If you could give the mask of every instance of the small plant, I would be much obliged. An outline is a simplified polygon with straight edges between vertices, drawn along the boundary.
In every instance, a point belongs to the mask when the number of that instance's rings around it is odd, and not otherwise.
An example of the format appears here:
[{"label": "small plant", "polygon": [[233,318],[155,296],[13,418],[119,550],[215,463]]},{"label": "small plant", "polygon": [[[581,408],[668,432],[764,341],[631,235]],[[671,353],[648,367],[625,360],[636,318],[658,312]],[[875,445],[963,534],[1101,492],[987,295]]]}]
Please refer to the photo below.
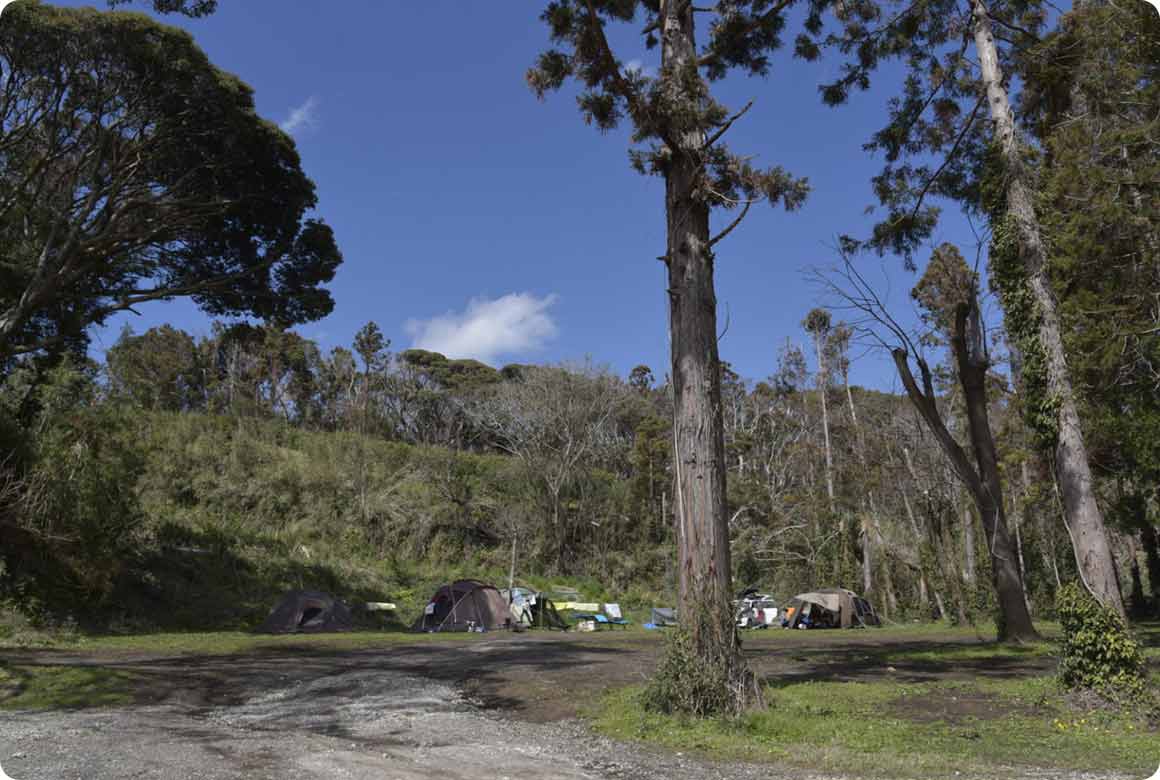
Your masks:
[{"label": "small plant", "polygon": [[698,717],[707,717],[727,713],[733,708],[727,671],[720,665],[708,664],[696,654],[692,638],[687,630],[679,629],[666,638],[665,650],[655,673],[642,693],[645,710],[667,714],[683,714]]},{"label": "small plant", "polygon": [[1074,582],[1061,587],[1056,598],[1056,607],[1063,631],[1059,676],[1067,688],[1093,690],[1115,700],[1138,700],[1145,691],[1145,665],[1140,647],[1119,615],[1103,606]]}]

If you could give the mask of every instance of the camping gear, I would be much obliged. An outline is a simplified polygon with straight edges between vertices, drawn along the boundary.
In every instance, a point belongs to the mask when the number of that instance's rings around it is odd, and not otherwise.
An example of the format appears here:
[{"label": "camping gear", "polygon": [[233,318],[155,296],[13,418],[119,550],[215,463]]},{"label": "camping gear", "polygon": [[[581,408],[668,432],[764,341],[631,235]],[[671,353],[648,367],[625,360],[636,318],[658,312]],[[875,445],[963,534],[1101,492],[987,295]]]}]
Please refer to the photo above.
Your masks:
[{"label": "camping gear", "polygon": [[508,604],[494,586],[475,580],[461,580],[441,586],[430,599],[423,612],[413,624],[412,630],[429,632],[452,631],[488,631],[514,628],[516,624]]},{"label": "camping gear", "polygon": [[350,611],[344,604],[325,592],[294,590],[286,593],[265,619],[254,631],[260,633],[281,634],[286,633],[343,631],[353,629],[353,621]]},{"label": "camping gear", "polygon": [[516,625],[527,628],[541,628],[567,630],[571,627],[560,615],[555,605],[544,593],[538,593],[527,588],[518,587],[510,589],[504,589],[499,592],[508,604]]},{"label": "camping gear", "polygon": [[568,611],[594,612],[600,610],[600,604],[593,602],[567,601],[562,601],[557,604],[558,609]]},{"label": "camping gear", "polygon": [[799,594],[793,598],[783,625],[789,628],[841,628],[875,626],[880,625],[880,621],[869,602],[850,590],[839,588],[831,588]]},{"label": "camping gear", "polygon": [[677,619],[676,610],[672,608],[654,608],[651,610],[650,621],[643,626],[647,629],[656,629],[678,625]]},{"label": "camping gear", "polygon": [[767,594],[762,594],[755,588],[750,588],[738,594],[738,599],[734,602],[736,623],[739,628],[765,628],[774,624],[778,616],[778,607],[772,597]]},{"label": "camping gear", "polygon": [[596,630],[605,626],[627,628],[630,622],[620,616],[620,609],[618,604],[604,604],[607,614],[599,612],[576,614],[572,616],[579,621],[578,625],[592,624],[592,628],[578,628],[583,631]]},{"label": "camping gear", "polygon": [[608,622],[612,625],[618,625],[626,628],[631,622],[623,617],[619,603],[604,603],[604,612],[608,618]]}]

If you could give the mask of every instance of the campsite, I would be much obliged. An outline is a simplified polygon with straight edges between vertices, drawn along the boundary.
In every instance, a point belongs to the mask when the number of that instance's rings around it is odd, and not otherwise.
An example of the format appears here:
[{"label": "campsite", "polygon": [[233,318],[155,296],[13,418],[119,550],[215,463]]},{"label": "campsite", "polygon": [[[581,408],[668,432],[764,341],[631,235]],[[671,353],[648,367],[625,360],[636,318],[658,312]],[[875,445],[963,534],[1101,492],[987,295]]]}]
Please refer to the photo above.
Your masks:
[{"label": "campsite", "polygon": [[[316,777],[445,777],[606,778],[909,777],[1095,777],[1145,777],[1155,734],[1134,734],[1110,712],[1075,717],[1049,692],[1056,662],[1051,644],[1012,650],[981,639],[977,630],[915,629],[751,632],[745,639],[746,655],[777,684],[777,708],[741,728],[652,719],[621,699],[654,665],[662,645],[655,633],[638,630],[576,634],[556,632],[425,634],[354,633],[276,637],[200,634],[97,640],[76,648],[0,652],[7,669],[43,679],[34,708],[6,721],[4,767],[15,777],[83,776],[103,780],[150,771],[164,751],[172,771],[227,778],[240,765],[254,777],[285,777],[300,771]],[[1148,632],[1154,660],[1160,645],[1159,627]],[[49,681],[56,673],[71,684],[54,690]]]},{"label": "campsite", "polygon": [[536,2],[287,2],[283,0],[0,0],[0,780],[403,778],[407,780],[929,780],[1138,780],[1160,767],[1160,16],[1150,0],[540,0]]}]

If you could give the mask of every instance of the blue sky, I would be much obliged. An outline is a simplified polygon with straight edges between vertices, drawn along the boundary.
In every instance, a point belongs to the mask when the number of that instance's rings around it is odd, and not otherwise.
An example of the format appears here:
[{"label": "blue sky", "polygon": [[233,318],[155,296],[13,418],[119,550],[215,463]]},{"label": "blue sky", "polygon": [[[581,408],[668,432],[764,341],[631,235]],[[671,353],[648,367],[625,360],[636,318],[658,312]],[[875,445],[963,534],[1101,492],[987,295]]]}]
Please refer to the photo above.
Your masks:
[{"label": "blue sky", "polygon": [[[345,261],[331,287],[337,304],[332,316],[298,329],[327,348],[347,344],[360,325],[374,319],[398,349],[419,345],[503,363],[594,359],[623,375],[640,362],[662,377],[668,361],[663,247],[662,181],[639,176],[627,166],[627,132],[599,133],[582,122],[570,91],[539,103],[524,84],[524,72],[548,41],[537,3],[355,0],[324,4],[261,0],[222,0],[217,15],[203,20],[166,19],[189,29],[218,66],[237,74],[254,87],[260,113],[293,129],[306,171],[318,185],[318,214],[334,227]],[[803,270],[835,261],[831,248],[838,233],[866,233],[869,180],[880,164],[860,147],[881,122],[893,80],[835,110],[822,106],[815,86],[836,71],[837,62],[801,63],[784,51],[767,79],[734,78],[718,86],[719,97],[735,107],[755,98],[754,108],[729,132],[733,149],[808,177],[814,189],[806,206],[796,214],[755,206],[744,225],[718,246],[717,287],[723,335],[721,353],[745,378],[762,379],[775,369],[777,351],[787,338],[804,342],[799,322],[821,296]],[[112,344],[126,320],[139,332],[164,321],[203,334],[210,322],[186,301],[142,307],[141,316],[125,315],[95,334],[96,352]],[[907,292],[915,281],[894,257],[863,265],[909,321]],[[870,354],[855,361],[853,381],[886,389],[895,385],[888,358]],[[631,28],[615,32],[619,59],[655,67],[657,52],[643,52]],[[957,241],[971,258],[976,240],[965,220],[948,212],[936,241]]]}]

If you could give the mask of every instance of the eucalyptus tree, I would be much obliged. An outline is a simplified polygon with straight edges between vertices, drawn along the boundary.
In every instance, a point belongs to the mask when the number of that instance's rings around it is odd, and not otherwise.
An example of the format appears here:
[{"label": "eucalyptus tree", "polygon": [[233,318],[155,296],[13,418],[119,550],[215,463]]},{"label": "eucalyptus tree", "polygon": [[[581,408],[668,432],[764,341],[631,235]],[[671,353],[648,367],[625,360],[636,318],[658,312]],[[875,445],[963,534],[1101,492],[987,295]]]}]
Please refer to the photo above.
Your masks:
[{"label": "eucalyptus tree", "polygon": [[822,87],[822,100],[833,105],[845,101],[852,89],[867,89],[873,70],[885,59],[903,60],[907,69],[902,94],[889,102],[889,122],[865,147],[885,154],[885,166],[873,182],[876,196],[887,212],[867,241],[842,240],[847,251],[863,246],[900,253],[911,269],[915,252],[935,232],[940,210],[929,201],[936,196],[958,202],[969,214],[985,219],[990,227],[990,278],[999,294],[1010,339],[1022,354],[1027,418],[1050,453],[1062,495],[1064,515],[1087,588],[1106,606],[1123,615],[1123,606],[1102,513],[1097,503],[1055,296],[1050,285],[1048,250],[1037,209],[1032,150],[1013,112],[1010,76],[1019,66],[1018,54],[1036,43],[1045,19],[1044,2],[1033,0],[858,0],[833,4],[839,31],[826,33],[819,28],[799,48],[811,55],[820,55],[819,41],[850,56],[839,79]]},{"label": "eucalyptus tree", "polygon": [[827,399],[830,377],[827,356],[827,347],[832,326],[831,314],[822,308],[816,308],[810,311],[802,323],[803,328],[808,332],[813,340],[818,367],[817,374],[817,386],[822,414],[826,486],[830,513],[836,515],[835,491],[833,473],[833,462]]},{"label": "eucalyptus tree", "polygon": [[[666,245],[660,259],[666,266],[674,398],[675,506],[678,528],[679,610],[695,656],[719,674],[723,688],[709,709],[737,709],[761,697],[753,676],[743,662],[729,604],[731,595],[729,543],[714,274],[716,248],[759,200],[783,203],[788,210],[798,207],[807,195],[808,184],[779,167],[760,170],[745,157],[731,152],[722,139],[749,106],[733,113],[713,97],[709,85],[736,69],[761,76],[769,71],[771,53],[781,45],[786,9],[794,0],[721,0],[709,9],[684,0],[552,0],[540,16],[549,28],[553,47],[541,54],[526,76],[529,84],[540,97],[574,79],[580,85],[579,108],[585,121],[606,132],[627,119],[633,130],[632,164],[640,173],[661,176],[665,182]],[[654,76],[646,68],[628,68],[610,43],[606,28],[617,23],[638,23],[640,40],[631,57],[644,62],[659,47],[659,65]],[[737,209],[741,212],[718,233],[711,233],[710,214],[715,209]],[[698,42],[698,17],[707,20],[703,46]]]}]

